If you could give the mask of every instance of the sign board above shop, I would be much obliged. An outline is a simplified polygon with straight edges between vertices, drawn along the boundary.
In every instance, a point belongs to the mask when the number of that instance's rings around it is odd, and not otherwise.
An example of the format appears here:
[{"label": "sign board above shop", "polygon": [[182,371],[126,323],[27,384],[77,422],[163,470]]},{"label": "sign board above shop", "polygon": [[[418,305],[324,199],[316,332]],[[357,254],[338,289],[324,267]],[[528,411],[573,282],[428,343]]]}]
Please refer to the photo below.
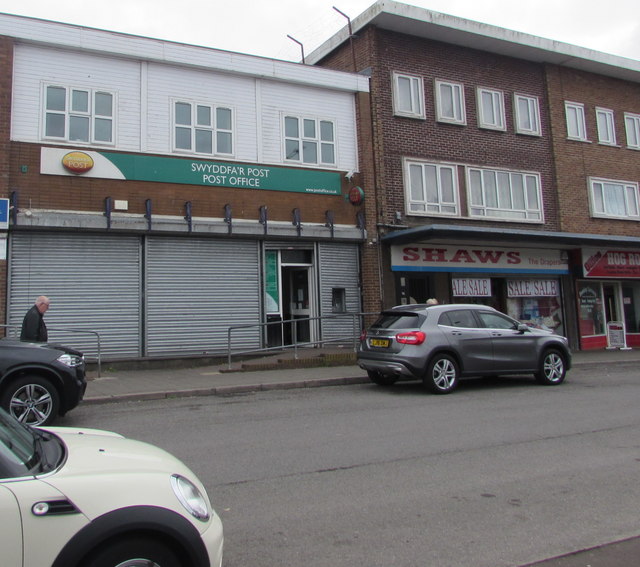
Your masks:
[{"label": "sign board above shop", "polygon": [[640,278],[640,250],[583,249],[582,254],[584,277],[603,278],[631,278],[635,279]]},{"label": "sign board above shop", "polygon": [[460,272],[523,274],[568,274],[568,261],[562,258],[559,250],[552,250],[521,248],[501,248],[489,246],[443,245],[426,243],[420,244],[412,244],[391,246],[392,271],[436,271],[462,273]]},{"label": "sign board above shop", "polygon": [[281,167],[272,167],[232,162],[223,162],[133,154],[111,153],[88,151],[72,151],[63,149],[42,147],[41,152],[41,174],[60,175],[195,185],[213,187],[225,187],[331,195],[341,195],[341,173],[332,171],[306,170]]}]

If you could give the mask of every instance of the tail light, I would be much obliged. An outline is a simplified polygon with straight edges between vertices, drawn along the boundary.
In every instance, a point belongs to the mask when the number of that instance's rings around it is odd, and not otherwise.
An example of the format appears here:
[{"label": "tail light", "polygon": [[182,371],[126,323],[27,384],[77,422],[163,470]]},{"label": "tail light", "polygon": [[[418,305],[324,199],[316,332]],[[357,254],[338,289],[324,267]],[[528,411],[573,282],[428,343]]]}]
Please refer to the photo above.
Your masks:
[{"label": "tail light", "polygon": [[426,334],[421,331],[411,331],[397,334],[395,338],[397,342],[402,344],[419,345],[423,343],[426,338]]},{"label": "tail light", "polygon": [[367,335],[366,329],[363,329],[361,332],[360,337],[360,341],[364,341],[366,339]]}]

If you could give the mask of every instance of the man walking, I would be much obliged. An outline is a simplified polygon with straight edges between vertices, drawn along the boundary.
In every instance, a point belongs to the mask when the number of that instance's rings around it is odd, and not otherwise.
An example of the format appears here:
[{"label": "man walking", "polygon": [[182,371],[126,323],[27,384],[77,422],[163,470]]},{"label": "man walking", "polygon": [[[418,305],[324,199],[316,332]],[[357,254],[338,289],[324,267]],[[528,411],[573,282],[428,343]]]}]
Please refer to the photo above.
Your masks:
[{"label": "man walking", "polygon": [[48,336],[46,325],[43,318],[44,314],[48,309],[50,305],[50,300],[45,296],[39,296],[36,300],[34,305],[27,311],[23,321],[20,340],[32,342],[47,342]]}]

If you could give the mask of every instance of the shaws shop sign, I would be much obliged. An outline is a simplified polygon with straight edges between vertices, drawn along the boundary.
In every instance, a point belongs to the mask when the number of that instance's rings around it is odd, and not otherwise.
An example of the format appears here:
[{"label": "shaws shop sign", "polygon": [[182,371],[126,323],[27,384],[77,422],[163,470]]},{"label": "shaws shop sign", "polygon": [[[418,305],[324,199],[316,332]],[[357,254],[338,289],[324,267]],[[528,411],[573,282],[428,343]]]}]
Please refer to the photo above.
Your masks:
[{"label": "shaws shop sign", "polygon": [[466,246],[448,246],[415,244],[400,246],[391,246],[392,266],[393,271],[435,271],[458,272],[543,273],[564,274],[568,273],[568,262],[561,258],[560,250],[527,249]]}]

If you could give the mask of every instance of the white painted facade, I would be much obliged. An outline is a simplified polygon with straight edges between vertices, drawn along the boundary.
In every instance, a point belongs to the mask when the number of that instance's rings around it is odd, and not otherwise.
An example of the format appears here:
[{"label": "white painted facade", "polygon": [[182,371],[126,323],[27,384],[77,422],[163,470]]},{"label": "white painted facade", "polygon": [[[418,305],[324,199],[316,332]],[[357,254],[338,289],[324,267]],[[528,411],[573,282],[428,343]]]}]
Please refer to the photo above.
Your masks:
[{"label": "white painted facade", "polygon": [[[115,95],[115,127],[114,144],[89,144],[110,150],[182,156],[195,154],[172,151],[172,108],[175,100],[204,104],[221,105],[234,109],[234,156],[220,156],[227,160],[277,165],[285,164],[283,153],[283,121],[286,114],[332,121],[336,129],[336,170],[341,171],[358,170],[355,101],[353,92],[297,83],[289,83],[266,78],[195,67],[181,67],[174,64],[143,61],[94,53],[19,43],[15,49],[14,81],[11,141],[34,143],[61,143],[44,139],[43,125],[45,85],[107,90]],[[82,144],[75,142],[69,145],[76,147]]]}]

